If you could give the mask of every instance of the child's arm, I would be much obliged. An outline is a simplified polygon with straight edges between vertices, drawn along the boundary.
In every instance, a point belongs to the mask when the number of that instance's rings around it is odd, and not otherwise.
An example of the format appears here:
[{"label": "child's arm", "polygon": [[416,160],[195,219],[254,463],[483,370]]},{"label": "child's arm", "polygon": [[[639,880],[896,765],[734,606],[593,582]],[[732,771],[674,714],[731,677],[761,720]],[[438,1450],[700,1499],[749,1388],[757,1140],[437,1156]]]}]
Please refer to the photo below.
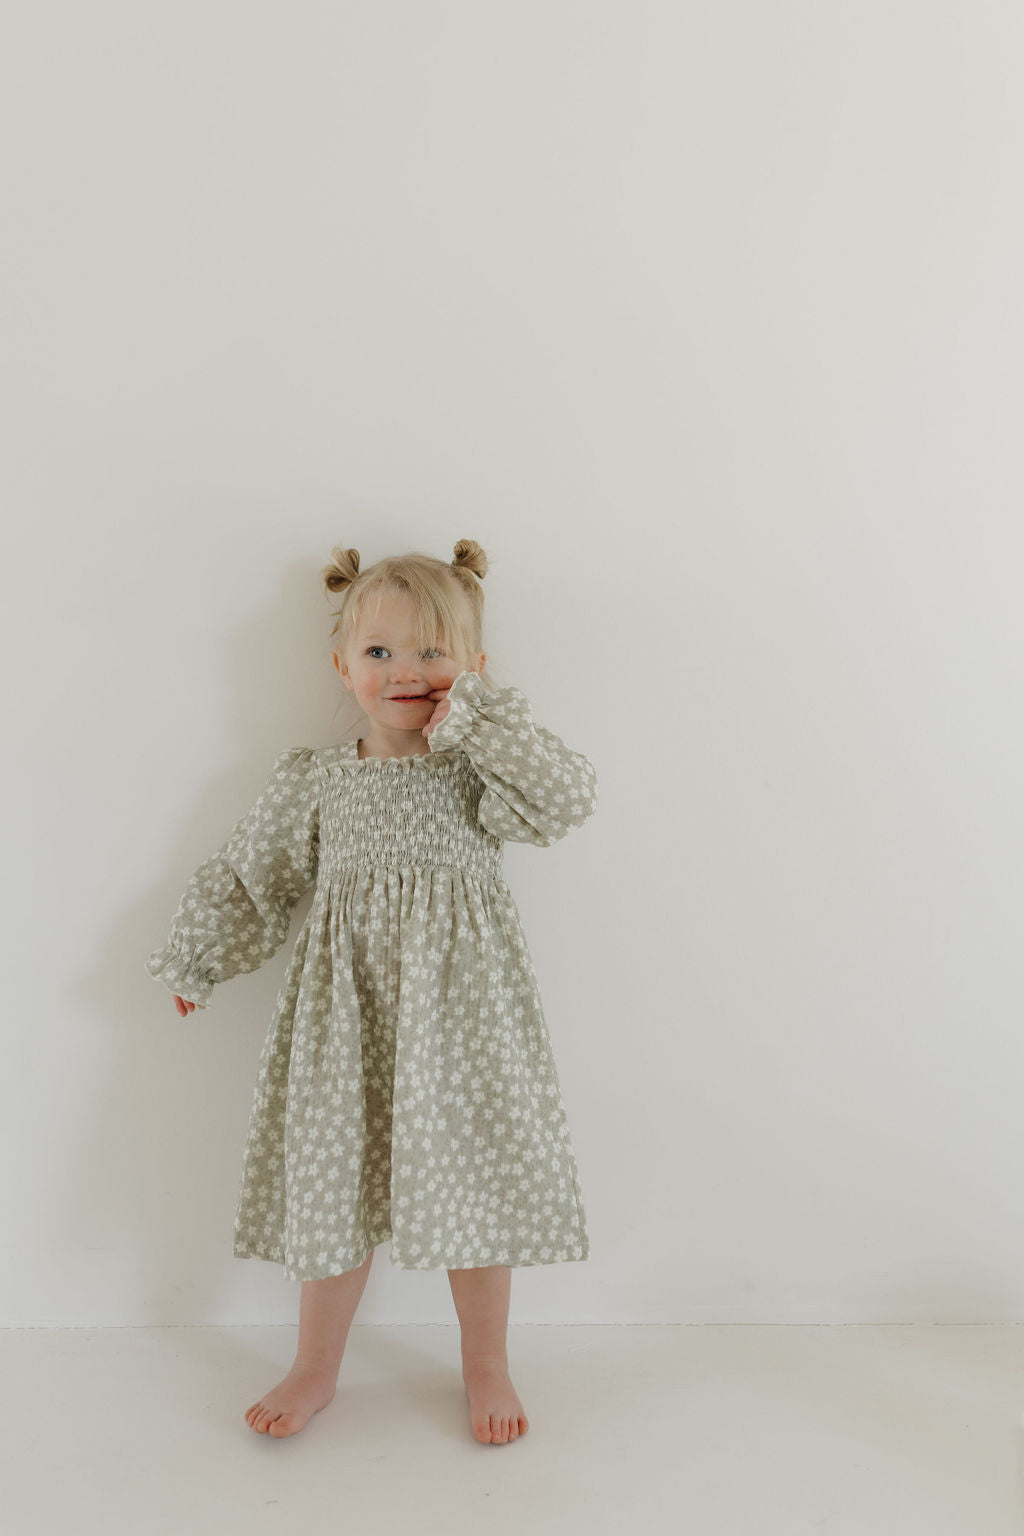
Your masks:
[{"label": "child's arm", "polygon": [[145,966],[152,976],[184,999],[206,1007],[215,984],[256,968],[275,953],[286,937],[293,908],[316,878],[319,853],[319,775],[311,748],[291,748],[278,756],[268,781],[252,809],[237,823],[224,845],[200,866],[189,880],[170,926],[167,944],[150,954]]},{"label": "child's arm", "polygon": [[585,822],[597,807],[596,770],[588,758],[566,746],[556,734],[533,721],[529,702],[520,690],[510,686],[489,694],[477,673],[466,669],[457,676],[449,690],[450,712],[427,735],[430,750],[463,749],[486,787],[478,805],[477,818],[488,831],[502,839],[548,846]]}]

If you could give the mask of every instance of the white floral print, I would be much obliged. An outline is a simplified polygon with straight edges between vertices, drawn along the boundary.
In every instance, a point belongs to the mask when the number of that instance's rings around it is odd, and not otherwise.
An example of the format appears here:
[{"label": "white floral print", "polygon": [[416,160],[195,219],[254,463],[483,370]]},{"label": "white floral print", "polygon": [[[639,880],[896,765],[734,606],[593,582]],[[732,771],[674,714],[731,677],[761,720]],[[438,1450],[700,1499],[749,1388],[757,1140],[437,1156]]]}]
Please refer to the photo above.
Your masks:
[{"label": "white floral print", "polygon": [[217,983],[255,969],[281,947],[299,898],[314,885],[313,902],[296,938],[259,1061],[234,1226],[233,1255],[279,1262],[290,1280],[317,1279],[358,1267],[373,1247],[389,1238],[395,1267],[426,1269],[545,1264],[590,1257],[578,1172],[536,977],[518,911],[501,871],[503,840],[548,846],[588,819],[598,805],[593,763],[534,721],[528,701],[516,687],[488,692],[477,673],[463,670],[451,685],[449,713],[427,738],[429,752],[401,758],[358,758],[357,741],[281,752],[262,793],[225,842],[189,879],[164,945],[149,956],[146,969],[172,992],[206,1008]]}]

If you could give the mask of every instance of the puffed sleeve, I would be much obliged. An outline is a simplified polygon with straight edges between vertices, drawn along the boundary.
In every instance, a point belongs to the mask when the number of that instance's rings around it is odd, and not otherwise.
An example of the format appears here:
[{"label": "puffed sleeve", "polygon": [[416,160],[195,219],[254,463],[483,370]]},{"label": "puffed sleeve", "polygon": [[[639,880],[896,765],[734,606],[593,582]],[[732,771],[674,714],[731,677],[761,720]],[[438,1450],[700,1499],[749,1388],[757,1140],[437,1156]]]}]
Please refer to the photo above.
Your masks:
[{"label": "puffed sleeve", "polygon": [[287,935],[292,910],[316,878],[319,856],[319,774],[313,748],[291,748],[278,755],[268,781],[253,807],[239,820],[224,845],[194,872],[183,892],[165,944],[151,953],[145,965],[150,974],[184,999],[206,1007],[215,984],[255,969],[277,951]]},{"label": "puffed sleeve", "polygon": [[596,770],[586,756],[567,747],[555,733],[533,721],[530,704],[521,690],[510,686],[489,693],[477,672],[463,670],[449,688],[450,712],[426,737],[431,751],[462,748],[485,787],[476,812],[479,822],[494,835],[505,840],[549,846],[586,821],[596,809]]}]

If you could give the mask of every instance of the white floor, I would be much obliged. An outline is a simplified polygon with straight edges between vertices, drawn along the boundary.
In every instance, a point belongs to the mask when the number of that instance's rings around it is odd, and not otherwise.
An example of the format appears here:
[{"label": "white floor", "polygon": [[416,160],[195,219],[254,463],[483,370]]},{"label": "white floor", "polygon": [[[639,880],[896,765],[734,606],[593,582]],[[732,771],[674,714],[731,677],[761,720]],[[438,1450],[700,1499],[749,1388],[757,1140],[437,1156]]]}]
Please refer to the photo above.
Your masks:
[{"label": "white floor", "polygon": [[335,1399],[297,1435],[281,1440],[249,1430],[243,1411],[284,1374],[294,1357],[295,1327],[60,1329],[0,1330],[0,1517],[5,1535],[220,1536],[269,1531],[296,1536],[375,1530],[425,1536],[488,1533],[748,1536],[1020,1536],[1024,1519],[1024,1326],[510,1326],[510,1372],[532,1426],[526,1436],[502,1446],[473,1440],[460,1378],[458,1326],[382,1326],[353,1325]]}]

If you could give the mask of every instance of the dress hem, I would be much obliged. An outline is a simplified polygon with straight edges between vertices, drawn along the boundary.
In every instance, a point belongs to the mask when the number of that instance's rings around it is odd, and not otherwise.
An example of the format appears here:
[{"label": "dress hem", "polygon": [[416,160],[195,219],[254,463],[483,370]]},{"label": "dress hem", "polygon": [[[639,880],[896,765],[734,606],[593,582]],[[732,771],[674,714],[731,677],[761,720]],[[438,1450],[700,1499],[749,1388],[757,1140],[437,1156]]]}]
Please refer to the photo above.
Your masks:
[{"label": "dress hem", "polygon": [[[484,1263],[478,1258],[467,1262],[464,1256],[453,1254],[436,1264],[420,1263],[405,1263],[395,1258],[393,1251],[389,1254],[391,1266],[403,1270],[417,1269],[431,1271],[499,1266],[527,1267],[567,1262],[582,1262],[590,1258],[589,1242],[556,1249],[548,1245],[489,1258]],[[239,1259],[259,1259],[284,1266],[284,1279],[299,1282],[331,1277],[361,1267],[376,1246],[390,1240],[390,1234],[386,1233],[372,1241],[360,1257],[349,1263],[341,1259],[303,1266],[289,1266],[282,1249],[267,1245],[234,1243],[233,1256]]]}]

